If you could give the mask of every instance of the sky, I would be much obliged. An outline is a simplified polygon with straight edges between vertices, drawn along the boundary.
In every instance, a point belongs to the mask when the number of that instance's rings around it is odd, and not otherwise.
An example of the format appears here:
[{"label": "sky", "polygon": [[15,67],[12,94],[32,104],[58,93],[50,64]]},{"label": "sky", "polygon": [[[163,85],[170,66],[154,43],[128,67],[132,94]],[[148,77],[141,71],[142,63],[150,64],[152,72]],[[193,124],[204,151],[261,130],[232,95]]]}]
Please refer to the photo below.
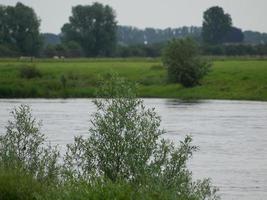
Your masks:
[{"label": "sky", "polygon": [[[266,10],[267,6],[267,0],[97,0],[98,2],[110,5],[116,12],[118,24],[134,26],[140,28],[150,27],[157,28],[165,28],[170,27],[174,28],[184,26],[201,26],[202,22],[203,12],[210,7],[215,6],[221,6],[232,17],[234,26],[241,28],[243,30],[250,30],[262,32],[267,32],[267,14]],[[24,4],[33,8],[41,20],[41,32],[60,33],[60,30],[63,24],[68,22],[68,19],[71,14],[71,7],[78,5],[89,5],[96,1],[96,0],[19,0]],[[15,5],[18,0],[0,0],[0,4],[5,5]]]}]

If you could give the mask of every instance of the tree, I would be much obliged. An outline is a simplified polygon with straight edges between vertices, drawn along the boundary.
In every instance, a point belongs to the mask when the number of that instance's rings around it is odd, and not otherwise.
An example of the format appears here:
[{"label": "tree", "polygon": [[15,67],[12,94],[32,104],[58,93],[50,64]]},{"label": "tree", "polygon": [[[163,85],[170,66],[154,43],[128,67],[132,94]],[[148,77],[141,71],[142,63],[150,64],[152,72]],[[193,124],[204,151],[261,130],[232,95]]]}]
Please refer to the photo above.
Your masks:
[{"label": "tree", "polygon": [[151,45],[153,44],[164,43],[171,39],[176,38],[181,38],[190,37],[195,38],[197,39],[201,37],[201,27],[193,27],[195,26],[187,27],[175,28],[157,29],[153,28],[139,29],[134,27],[128,26],[118,26],[117,36],[118,42],[119,44],[124,45],[142,45],[147,44]]},{"label": "tree", "polygon": [[190,199],[194,200],[207,199],[216,199],[215,190],[211,187],[208,179],[201,181],[193,182],[192,175],[185,164],[197,147],[191,145],[191,138],[187,137],[180,144],[175,145],[166,140],[161,137],[165,132],[160,129],[160,118],[153,109],[146,109],[141,99],[136,98],[136,93],[134,87],[123,79],[117,77],[112,75],[106,79],[99,92],[101,98],[93,101],[98,111],[93,115],[92,124],[87,138],[76,137],[74,144],[68,145],[68,149],[64,161],[64,166],[67,177],[71,180],[88,182],[94,185],[94,181],[97,180],[101,183],[110,181],[114,183],[122,181],[136,186],[138,191],[152,191],[156,198],[163,192],[169,193],[172,199]]},{"label": "tree", "polygon": [[72,57],[70,58],[78,57],[82,57],[83,55],[83,53],[81,47],[77,42],[73,41],[69,41],[69,42],[57,44],[55,45],[50,45],[50,44],[46,46],[46,47],[43,51],[43,55],[46,57],[50,57],[50,58],[55,56],[62,57]]},{"label": "tree", "polygon": [[60,37],[61,36],[56,34],[50,33],[43,33],[42,36],[44,40],[44,45],[45,47],[49,45],[56,45],[61,43]]},{"label": "tree", "polygon": [[251,31],[245,31],[244,34],[245,37],[244,42],[248,44],[256,45],[261,44],[267,44],[267,33],[263,33]]},{"label": "tree", "polygon": [[65,56],[70,57],[82,57],[83,54],[81,46],[77,42],[73,41],[70,41],[65,44],[67,48],[67,55]]},{"label": "tree", "polygon": [[62,27],[62,36],[63,42],[74,41],[78,43],[82,48],[86,56],[109,56],[112,54],[116,44],[116,31],[117,25],[115,19],[115,13],[113,9],[109,6],[105,6],[99,3],[95,3],[92,5],[83,6],[79,5],[72,8],[72,15],[69,19],[70,22],[66,24]]},{"label": "tree", "polygon": [[242,43],[244,40],[244,35],[241,29],[235,27],[231,27],[230,31],[224,36],[223,42],[228,43]]},{"label": "tree", "polygon": [[13,48],[8,45],[4,45],[0,44],[0,57],[15,57],[20,55],[17,49],[15,48]]},{"label": "tree", "polygon": [[205,75],[206,75],[211,65],[204,60],[200,58],[199,54],[199,50],[195,42],[191,39],[187,38],[188,39],[175,39],[169,42],[164,52],[163,57],[163,63],[167,68],[169,81],[175,83],[180,83],[186,87],[191,87],[199,84],[199,80]]},{"label": "tree", "polygon": [[42,53],[43,53],[45,57],[51,58],[55,56],[57,56],[56,46],[49,44],[44,48],[44,49]]},{"label": "tree", "polygon": [[17,49],[22,55],[31,56],[37,56],[42,45],[42,39],[40,35],[39,30],[40,22],[32,8],[26,6],[21,3],[17,3],[14,7],[10,6],[4,7],[6,6],[0,6],[0,45],[10,46]]},{"label": "tree", "polygon": [[14,120],[8,122],[6,129],[6,134],[0,136],[0,169],[8,169],[6,170],[14,169],[19,171],[22,173],[27,173],[34,175],[37,179],[41,180],[45,180],[56,179],[59,171],[58,158],[59,160],[59,153],[57,149],[50,146],[44,147],[45,140],[45,136],[40,131],[40,125],[32,115],[30,107],[26,105],[22,105],[12,111],[11,113]]},{"label": "tree", "polygon": [[224,37],[231,29],[232,24],[232,20],[230,15],[224,12],[223,8],[217,6],[209,8],[207,11],[204,12],[203,21],[202,35],[203,41],[209,44],[219,44],[223,42]]}]

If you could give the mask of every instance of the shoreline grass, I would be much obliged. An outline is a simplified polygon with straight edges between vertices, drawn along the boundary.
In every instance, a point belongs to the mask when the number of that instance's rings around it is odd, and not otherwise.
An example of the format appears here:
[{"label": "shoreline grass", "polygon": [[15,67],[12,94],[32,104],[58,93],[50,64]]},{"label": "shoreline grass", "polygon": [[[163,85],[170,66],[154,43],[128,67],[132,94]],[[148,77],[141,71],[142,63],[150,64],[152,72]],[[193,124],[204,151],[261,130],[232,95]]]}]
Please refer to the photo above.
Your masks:
[{"label": "shoreline grass", "polygon": [[[89,59],[51,60],[35,60],[34,62],[26,61],[19,61],[15,59],[4,59],[0,60],[0,98],[91,98],[95,97],[95,91],[102,76],[109,72],[113,71],[131,81],[137,82],[139,86],[138,95],[145,98],[176,98],[185,100],[190,99],[196,100],[201,99],[242,100],[252,100],[267,101],[267,60],[247,59],[242,60],[230,59],[213,61],[213,66],[211,72],[201,81],[201,85],[193,88],[185,88],[178,84],[170,84],[167,82],[166,71],[159,59],[147,59],[135,58],[133,59]],[[40,77],[29,78],[21,77],[20,73],[20,69],[27,66],[36,68],[41,73]]]}]

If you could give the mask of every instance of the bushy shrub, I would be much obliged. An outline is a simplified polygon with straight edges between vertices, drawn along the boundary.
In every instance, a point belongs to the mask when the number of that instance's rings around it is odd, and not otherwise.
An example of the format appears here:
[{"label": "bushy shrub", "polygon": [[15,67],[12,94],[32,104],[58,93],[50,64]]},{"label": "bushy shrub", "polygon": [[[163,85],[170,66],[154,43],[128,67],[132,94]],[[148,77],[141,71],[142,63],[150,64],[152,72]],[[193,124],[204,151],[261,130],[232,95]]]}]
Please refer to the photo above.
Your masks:
[{"label": "bushy shrub", "polygon": [[45,139],[44,135],[40,131],[40,123],[38,123],[32,115],[29,106],[25,105],[21,105],[21,106],[15,109],[11,112],[13,117],[13,121],[8,122],[6,134],[0,137],[0,167],[3,169],[8,169],[21,170],[23,174],[24,172],[34,175],[37,179],[42,181],[56,179],[58,175],[59,169],[57,161],[58,161],[59,155],[58,150],[49,146],[45,146]]},{"label": "bushy shrub", "polygon": [[23,65],[25,66],[21,66],[20,71],[20,77],[23,78],[28,79],[37,78],[42,76],[40,71],[36,66],[32,65]]},{"label": "bushy shrub", "polygon": [[0,167],[0,199],[3,200],[37,200],[40,195],[44,194],[45,191],[46,193],[46,186],[37,181],[31,174],[27,174],[27,172],[24,173],[21,171],[13,169],[1,169]]},{"label": "bushy shrub", "polygon": [[95,180],[110,181],[115,183],[122,181],[132,184],[139,190],[159,194],[167,190],[174,199],[195,199],[216,198],[215,191],[210,185],[210,181],[206,180],[193,182],[191,173],[187,168],[186,163],[196,149],[196,147],[191,145],[191,138],[187,137],[178,146],[162,138],[164,130],[160,129],[160,117],[156,114],[154,109],[146,109],[143,104],[143,100],[136,98],[134,87],[128,84],[122,79],[115,76],[111,76],[100,89],[100,98],[93,101],[97,108],[97,112],[93,116],[91,123],[92,127],[90,128],[88,138],[76,137],[74,144],[68,145],[68,149],[64,161],[64,172],[66,180],[82,180],[91,184]]},{"label": "bushy shrub", "polygon": [[[138,187],[135,185],[128,182],[122,182],[124,181],[117,182],[107,181],[103,182],[99,181],[93,184],[89,184],[85,182],[76,182],[72,184],[69,184],[58,187],[52,188],[42,196],[39,196],[38,200],[75,200],[89,200],[87,199],[97,200],[101,199],[106,200],[159,200],[197,200],[199,199],[204,200],[208,199],[207,195],[203,196],[203,192],[198,190],[194,195],[188,191],[188,195],[180,196],[175,195],[175,191],[161,187],[156,187],[157,183],[148,183],[147,186],[145,185]],[[152,190],[150,185],[154,185],[155,186]],[[203,187],[203,191],[206,189]],[[209,198],[215,200],[215,199]]]},{"label": "bushy shrub", "polygon": [[193,40],[189,39],[175,39],[170,41],[165,50],[163,56],[163,64],[167,67],[168,73],[168,78],[170,82],[176,83],[180,83],[186,87],[191,87],[197,85],[202,77],[207,74],[210,67],[209,63],[200,58],[198,48],[196,44]]}]

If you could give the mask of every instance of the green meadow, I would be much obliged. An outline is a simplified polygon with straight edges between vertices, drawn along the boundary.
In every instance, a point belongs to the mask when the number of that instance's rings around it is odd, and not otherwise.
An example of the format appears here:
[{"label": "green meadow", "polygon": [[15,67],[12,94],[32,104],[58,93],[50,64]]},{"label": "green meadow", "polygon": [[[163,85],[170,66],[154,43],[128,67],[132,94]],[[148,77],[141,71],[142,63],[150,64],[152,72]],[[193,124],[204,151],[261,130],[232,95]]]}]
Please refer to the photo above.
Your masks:
[{"label": "green meadow", "polygon": [[[115,72],[129,80],[138,83],[138,93],[140,97],[157,98],[201,99],[224,99],[247,100],[258,100],[267,101],[267,60],[251,60],[233,59],[217,60],[213,61],[211,70],[207,76],[202,80],[199,86],[192,88],[185,88],[179,84],[169,84],[167,80],[166,71],[159,59],[95,59],[47,60],[21,61],[9,59],[2,59],[0,62],[0,98],[80,98],[95,97],[95,90],[98,86],[99,81],[107,74],[111,72]],[[30,76],[26,75],[30,73]]]}]

